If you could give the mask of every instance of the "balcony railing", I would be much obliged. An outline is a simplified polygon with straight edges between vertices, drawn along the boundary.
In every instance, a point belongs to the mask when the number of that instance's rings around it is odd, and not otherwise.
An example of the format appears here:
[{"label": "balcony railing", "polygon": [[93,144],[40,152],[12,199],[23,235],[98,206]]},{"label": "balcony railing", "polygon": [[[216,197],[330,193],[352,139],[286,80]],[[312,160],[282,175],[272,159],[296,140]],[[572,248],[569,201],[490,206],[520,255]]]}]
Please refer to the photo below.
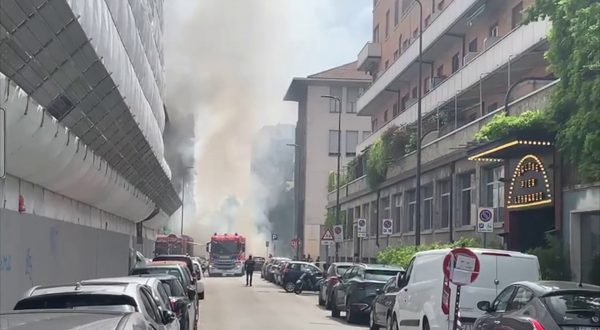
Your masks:
[{"label": "balcony railing", "polygon": [[367,42],[363,48],[358,55],[357,68],[361,71],[370,71],[374,67],[376,67],[381,59],[382,54],[381,47],[380,43]]},{"label": "balcony railing", "polygon": [[[422,98],[422,115],[424,116],[433,111],[440,105],[450,101],[458,90],[466,91],[479,82],[481,73],[486,73],[492,74],[508,63],[509,58],[515,59],[545,39],[552,24],[548,21],[540,21],[521,26],[502,38],[489,48],[478,54],[468,63],[452,75],[436,86]],[[394,125],[400,126],[415,122],[417,118],[417,104],[413,104],[408,109],[392,120],[384,125],[357,146],[358,153],[379,138],[385,129]]]}]

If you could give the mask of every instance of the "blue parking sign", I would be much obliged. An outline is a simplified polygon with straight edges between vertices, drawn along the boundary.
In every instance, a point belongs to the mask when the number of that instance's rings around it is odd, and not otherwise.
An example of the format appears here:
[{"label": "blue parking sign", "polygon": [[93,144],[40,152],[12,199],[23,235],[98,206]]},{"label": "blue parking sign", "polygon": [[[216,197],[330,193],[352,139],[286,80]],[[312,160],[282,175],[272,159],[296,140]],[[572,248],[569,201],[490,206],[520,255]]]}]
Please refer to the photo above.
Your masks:
[{"label": "blue parking sign", "polygon": [[277,241],[278,239],[278,235],[276,234],[272,234],[272,241]]}]

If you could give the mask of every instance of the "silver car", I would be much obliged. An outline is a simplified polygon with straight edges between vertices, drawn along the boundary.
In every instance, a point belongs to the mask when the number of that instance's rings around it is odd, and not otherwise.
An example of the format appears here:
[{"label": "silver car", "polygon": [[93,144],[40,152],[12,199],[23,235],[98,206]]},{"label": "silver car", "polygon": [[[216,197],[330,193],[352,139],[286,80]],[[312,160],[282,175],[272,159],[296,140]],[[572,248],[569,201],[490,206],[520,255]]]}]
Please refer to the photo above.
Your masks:
[{"label": "silver car", "polygon": [[46,310],[27,310],[5,312],[0,315],[0,330],[20,330],[24,329],[33,330],[95,330],[99,329],[112,330],[123,330],[146,329],[150,328],[149,324],[142,313],[136,312],[124,312],[94,311],[66,309],[50,309]]}]

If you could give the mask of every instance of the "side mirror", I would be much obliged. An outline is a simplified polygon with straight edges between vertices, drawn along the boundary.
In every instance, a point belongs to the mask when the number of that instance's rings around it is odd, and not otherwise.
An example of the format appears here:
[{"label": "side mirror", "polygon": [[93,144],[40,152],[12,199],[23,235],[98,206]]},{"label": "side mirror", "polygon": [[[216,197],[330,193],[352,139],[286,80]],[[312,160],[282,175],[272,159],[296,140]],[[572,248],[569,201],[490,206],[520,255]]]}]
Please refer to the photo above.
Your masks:
[{"label": "side mirror", "polygon": [[210,243],[206,243],[206,252],[210,252]]},{"label": "side mirror", "polygon": [[479,301],[477,304],[478,309],[479,309],[485,312],[491,311],[491,303],[488,301]]},{"label": "side mirror", "polygon": [[189,299],[192,301],[195,301],[196,295],[195,287],[193,288],[189,287],[187,291]]},{"label": "side mirror", "polygon": [[399,273],[396,278],[396,286],[397,288],[401,288],[403,287],[404,277],[405,275],[403,273]]},{"label": "side mirror", "polygon": [[163,323],[166,325],[172,323],[176,318],[176,314],[171,311],[167,310],[162,310]]}]

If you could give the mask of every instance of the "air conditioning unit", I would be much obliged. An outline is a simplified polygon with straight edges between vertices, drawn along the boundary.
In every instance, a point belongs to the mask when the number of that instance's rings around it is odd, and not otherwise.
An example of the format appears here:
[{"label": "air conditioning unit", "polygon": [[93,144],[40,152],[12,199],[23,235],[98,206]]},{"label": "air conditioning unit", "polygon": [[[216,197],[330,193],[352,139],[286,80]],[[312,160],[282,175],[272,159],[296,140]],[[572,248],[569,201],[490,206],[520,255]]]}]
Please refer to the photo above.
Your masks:
[{"label": "air conditioning unit", "polygon": [[484,49],[487,49],[491,47],[497,42],[500,40],[500,37],[496,36],[488,36],[488,37],[484,39]]},{"label": "air conditioning unit", "polygon": [[466,64],[468,63],[476,57],[478,53],[476,52],[467,52],[465,56],[464,57],[464,62],[462,63]]},{"label": "air conditioning unit", "polygon": [[436,77],[433,77],[432,82],[432,84],[434,88],[443,82],[447,77],[448,76],[440,76]]}]

